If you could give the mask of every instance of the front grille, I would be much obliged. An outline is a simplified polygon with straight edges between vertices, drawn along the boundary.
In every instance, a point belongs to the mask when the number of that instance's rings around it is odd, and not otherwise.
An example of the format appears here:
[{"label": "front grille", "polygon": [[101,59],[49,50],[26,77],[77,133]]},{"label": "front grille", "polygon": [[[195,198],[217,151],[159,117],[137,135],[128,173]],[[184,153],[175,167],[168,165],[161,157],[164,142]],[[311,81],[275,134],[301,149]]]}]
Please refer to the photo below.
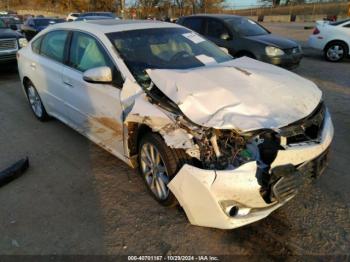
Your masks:
[{"label": "front grille", "polygon": [[17,43],[17,39],[0,39],[0,51],[14,50],[18,48]]},{"label": "front grille", "polygon": [[5,55],[0,53],[0,61],[11,61],[16,60],[16,54],[5,54]]},{"label": "front grille", "polygon": [[323,174],[328,164],[329,156],[329,146],[323,153],[311,161],[302,164],[297,167],[300,172],[309,177],[314,177],[314,178]]},{"label": "front grille", "polygon": [[293,166],[292,164],[288,164],[274,167],[271,171],[270,177],[265,177],[266,181],[262,182],[268,185],[261,191],[265,201],[268,203],[271,203],[275,201],[283,202],[295,196],[300,188],[305,184],[311,182],[311,179],[316,177],[322,174],[325,170],[327,166],[329,155],[329,147],[324,152],[315,158],[307,162],[305,162],[297,166]]},{"label": "front grille", "polygon": [[299,189],[303,183],[303,177],[302,173],[297,170],[293,165],[287,163],[287,165],[275,167],[272,171],[270,181],[272,182],[271,187],[271,200],[276,200],[280,202],[283,202],[291,198],[296,195]]},{"label": "front grille", "polygon": [[318,106],[314,111],[314,112],[307,117],[288,126],[281,129],[280,135],[287,138],[287,144],[292,144],[305,142],[315,140],[319,138],[322,128],[326,109],[324,104],[322,101]]}]

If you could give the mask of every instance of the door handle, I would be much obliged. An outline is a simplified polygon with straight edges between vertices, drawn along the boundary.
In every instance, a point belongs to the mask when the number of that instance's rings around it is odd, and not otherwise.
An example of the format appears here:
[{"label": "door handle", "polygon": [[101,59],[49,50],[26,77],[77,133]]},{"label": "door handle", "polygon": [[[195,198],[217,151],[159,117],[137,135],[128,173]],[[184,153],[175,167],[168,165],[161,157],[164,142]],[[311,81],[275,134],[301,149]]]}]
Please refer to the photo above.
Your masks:
[{"label": "door handle", "polygon": [[70,87],[74,87],[73,86],[70,82],[66,81],[64,81],[64,84]]},{"label": "door handle", "polygon": [[36,69],[36,64],[34,62],[30,64],[30,66],[32,69]]}]

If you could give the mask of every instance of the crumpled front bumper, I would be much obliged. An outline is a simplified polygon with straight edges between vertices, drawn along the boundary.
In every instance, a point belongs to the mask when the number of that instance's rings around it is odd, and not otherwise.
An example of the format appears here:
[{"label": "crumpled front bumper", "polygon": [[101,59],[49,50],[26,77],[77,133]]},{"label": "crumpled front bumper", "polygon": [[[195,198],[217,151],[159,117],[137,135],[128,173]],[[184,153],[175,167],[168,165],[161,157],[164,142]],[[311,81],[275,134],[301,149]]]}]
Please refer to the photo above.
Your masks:
[{"label": "crumpled front bumper", "polygon": [[[272,212],[287,202],[292,197],[270,203],[265,202],[260,192],[262,187],[259,175],[257,162],[249,162],[233,170],[224,170],[220,171],[200,169],[190,165],[184,165],[178,173],[171,181],[168,186],[183,208],[190,222],[194,225],[218,228],[223,229],[233,229],[259,220],[266,217]],[[297,170],[297,168],[302,167],[311,162],[328,149],[333,137],[334,132],[332,122],[329,113],[326,112],[321,138],[319,143],[315,143],[295,145],[291,147],[279,152],[275,160],[271,165],[274,169],[279,166],[291,164],[294,166],[296,171],[303,173],[303,169]],[[231,208],[232,206],[236,207],[236,212],[230,215],[227,208]]]}]

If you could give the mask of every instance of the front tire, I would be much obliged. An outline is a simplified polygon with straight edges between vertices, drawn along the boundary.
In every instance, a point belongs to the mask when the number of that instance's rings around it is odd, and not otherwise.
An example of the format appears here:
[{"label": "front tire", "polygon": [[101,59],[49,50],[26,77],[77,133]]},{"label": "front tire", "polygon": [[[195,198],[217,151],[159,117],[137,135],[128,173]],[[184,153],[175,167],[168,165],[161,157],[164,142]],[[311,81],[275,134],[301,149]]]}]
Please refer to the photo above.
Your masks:
[{"label": "front tire", "polygon": [[34,86],[31,82],[28,82],[26,86],[26,92],[29,104],[35,117],[41,121],[45,121],[49,120],[49,116],[46,111],[44,107],[40,97],[39,94]]},{"label": "front tire", "polygon": [[338,62],[344,59],[346,56],[348,52],[348,48],[345,43],[341,42],[333,42],[329,44],[326,46],[324,54],[326,59],[327,60],[331,62]]},{"label": "front tire", "polygon": [[139,171],[142,176],[149,191],[153,197],[163,206],[174,206],[178,203],[175,197],[169,189],[167,185],[185,163],[186,157],[186,153],[182,150],[174,150],[168,147],[160,135],[155,133],[148,133],[140,140],[138,157],[139,165]]}]

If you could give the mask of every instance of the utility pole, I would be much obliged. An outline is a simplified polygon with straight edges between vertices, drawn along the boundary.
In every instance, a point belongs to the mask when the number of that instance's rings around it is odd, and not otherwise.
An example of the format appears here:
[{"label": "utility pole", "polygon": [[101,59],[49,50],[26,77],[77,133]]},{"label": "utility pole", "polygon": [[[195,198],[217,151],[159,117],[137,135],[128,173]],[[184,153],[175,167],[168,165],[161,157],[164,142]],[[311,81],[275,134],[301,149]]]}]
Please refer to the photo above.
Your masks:
[{"label": "utility pole", "polygon": [[10,10],[10,0],[7,0],[7,10]]}]

